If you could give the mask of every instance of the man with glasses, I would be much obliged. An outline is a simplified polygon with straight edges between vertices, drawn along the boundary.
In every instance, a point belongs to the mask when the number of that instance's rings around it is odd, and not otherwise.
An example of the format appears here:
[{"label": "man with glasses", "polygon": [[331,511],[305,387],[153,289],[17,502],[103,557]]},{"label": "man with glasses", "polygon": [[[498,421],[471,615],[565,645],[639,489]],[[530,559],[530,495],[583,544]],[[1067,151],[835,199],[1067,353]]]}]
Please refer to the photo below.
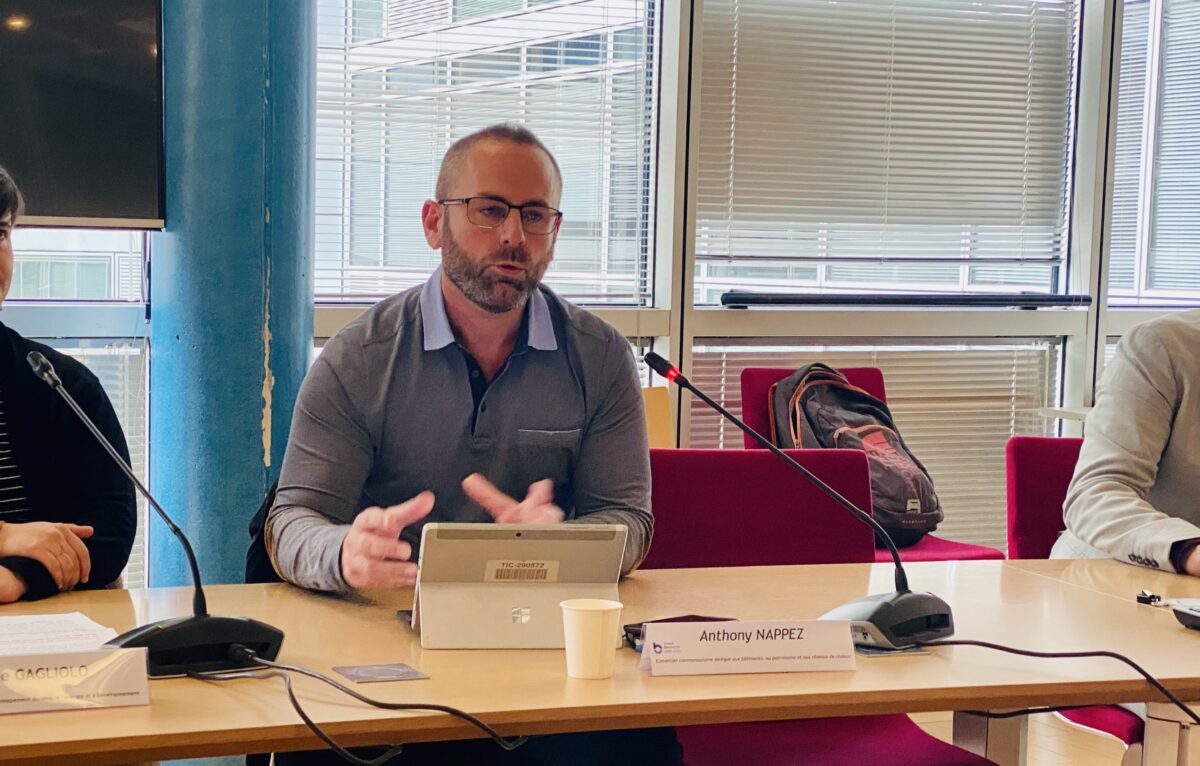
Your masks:
[{"label": "man with glasses", "polygon": [[[630,529],[622,570],[627,573],[643,559],[651,537],[649,461],[644,411],[631,348],[620,333],[596,317],[564,301],[540,283],[551,261],[560,223],[561,173],[555,159],[534,135],[520,126],[498,124],[453,143],[443,159],[434,199],[423,203],[422,221],[427,244],[442,251],[442,265],[425,284],[381,301],[328,342],[303,383],[296,407],[275,504],[268,518],[265,539],[274,567],[284,579],[307,588],[337,592],[413,585],[421,527],[428,521],[520,523],[622,523]],[[488,741],[408,747],[397,763],[675,763],[680,759],[672,731],[654,730],[537,737],[510,754]]]}]

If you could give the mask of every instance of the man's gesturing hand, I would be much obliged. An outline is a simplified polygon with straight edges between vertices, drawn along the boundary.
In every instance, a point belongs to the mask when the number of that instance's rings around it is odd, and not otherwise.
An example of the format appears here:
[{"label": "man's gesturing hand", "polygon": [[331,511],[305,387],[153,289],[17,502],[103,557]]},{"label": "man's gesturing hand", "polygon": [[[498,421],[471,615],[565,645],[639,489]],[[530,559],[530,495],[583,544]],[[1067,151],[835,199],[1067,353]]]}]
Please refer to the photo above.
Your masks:
[{"label": "man's gesturing hand", "polygon": [[462,486],[467,496],[482,507],[499,523],[551,524],[563,521],[564,513],[553,503],[553,482],[549,478],[530,484],[525,500],[519,502],[503,493],[478,472],[463,479]]},{"label": "man's gesturing hand", "polygon": [[417,566],[409,561],[412,551],[410,543],[399,539],[401,531],[407,526],[425,517],[433,508],[435,499],[433,493],[426,491],[403,503],[386,508],[370,507],[359,513],[343,541],[341,551],[341,571],[346,583],[357,589],[406,587],[415,584]]}]

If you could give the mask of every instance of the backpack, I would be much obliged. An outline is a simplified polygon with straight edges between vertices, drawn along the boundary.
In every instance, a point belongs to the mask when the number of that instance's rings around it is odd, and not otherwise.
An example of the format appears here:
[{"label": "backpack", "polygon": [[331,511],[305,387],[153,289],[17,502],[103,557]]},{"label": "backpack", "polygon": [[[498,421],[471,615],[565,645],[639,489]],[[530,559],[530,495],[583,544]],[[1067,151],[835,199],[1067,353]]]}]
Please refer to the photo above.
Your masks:
[{"label": "backpack", "polygon": [[898,532],[898,545],[911,544],[924,534],[933,531],[943,519],[943,514],[929,473],[908,448],[898,431],[886,404],[848,381],[840,372],[823,364],[810,364],[774,384],[769,391],[771,439],[779,448],[842,448],[863,450],[867,455],[871,480],[873,515],[880,525],[890,532]]}]

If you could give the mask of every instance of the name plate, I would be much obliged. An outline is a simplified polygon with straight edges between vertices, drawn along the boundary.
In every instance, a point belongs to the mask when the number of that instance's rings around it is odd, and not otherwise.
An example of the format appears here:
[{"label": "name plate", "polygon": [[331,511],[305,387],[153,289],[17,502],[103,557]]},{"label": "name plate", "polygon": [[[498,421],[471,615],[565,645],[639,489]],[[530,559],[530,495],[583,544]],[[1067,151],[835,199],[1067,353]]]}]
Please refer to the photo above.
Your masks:
[{"label": "name plate", "polygon": [[86,709],[150,704],[145,648],[131,648],[28,655],[0,655],[0,714],[40,711]]},{"label": "name plate", "polygon": [[808,620],[804,621],[757,621],[648,623],[646,627],[641,666],[648,667],[652,675],[691,675],[854,670],[856,666],[849,621]]}]

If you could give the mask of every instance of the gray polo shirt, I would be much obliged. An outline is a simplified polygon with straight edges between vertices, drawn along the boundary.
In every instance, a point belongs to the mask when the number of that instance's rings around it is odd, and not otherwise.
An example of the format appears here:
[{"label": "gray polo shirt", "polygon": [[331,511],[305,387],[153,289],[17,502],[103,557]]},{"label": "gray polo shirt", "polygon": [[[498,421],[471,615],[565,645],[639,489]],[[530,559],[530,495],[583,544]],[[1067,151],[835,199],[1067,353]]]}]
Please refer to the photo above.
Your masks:
[{"label": "gray polo shirt", "polygon": [[[506,494],[521,500],[531,483],[550,477],[554,483],[554,499],[569,521],[624,524],[630,529],[623,570],[629,572],[643,559],[652,535],[649,463],[644,410],[633,357],[627,341],[611,326],[541,286],[528,301],[521,337],[510,358],[476,403],[466,354],[455,341],[443,304],[439,269],[427,283],[382,301],[330,339],[307,375],[297,401],[275,503],[266,523],[266,544],[276,570],[288,581],[318,590],[349,591],[341,574],[339,549],[353,519],[365,507],[399,504],[428,489],[436,494],[435,508],[425,521],[490,521],[490,516],[462,493],[461,480],[473,472],[480,472]],[[402,535],[418,551],[422,522],[405,529]]]}]

